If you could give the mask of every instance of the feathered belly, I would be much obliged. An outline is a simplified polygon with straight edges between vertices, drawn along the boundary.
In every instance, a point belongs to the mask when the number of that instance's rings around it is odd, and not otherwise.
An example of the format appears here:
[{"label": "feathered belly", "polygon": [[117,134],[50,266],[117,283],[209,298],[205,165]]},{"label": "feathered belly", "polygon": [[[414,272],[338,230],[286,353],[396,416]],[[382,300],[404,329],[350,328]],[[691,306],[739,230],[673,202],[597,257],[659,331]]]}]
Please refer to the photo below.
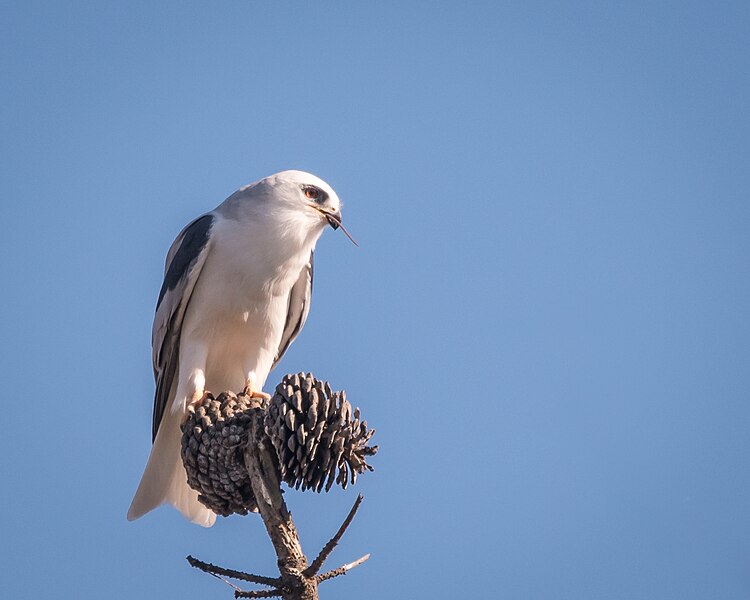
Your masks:
[{"label": "feathered belly", "polygon": [[285,299],[277,295],[251,300],[222,302],[218,301],[208,303],[203,306],[212,306],[213,310],[191,314],[190,343],[205,343],[207,351],[205,370],[206,389],[217,394],[226,390],[238,391],[242,389],[248,376],[254,377],[256,389],[262,388],[270,370],[282,336],[286,312]]}]

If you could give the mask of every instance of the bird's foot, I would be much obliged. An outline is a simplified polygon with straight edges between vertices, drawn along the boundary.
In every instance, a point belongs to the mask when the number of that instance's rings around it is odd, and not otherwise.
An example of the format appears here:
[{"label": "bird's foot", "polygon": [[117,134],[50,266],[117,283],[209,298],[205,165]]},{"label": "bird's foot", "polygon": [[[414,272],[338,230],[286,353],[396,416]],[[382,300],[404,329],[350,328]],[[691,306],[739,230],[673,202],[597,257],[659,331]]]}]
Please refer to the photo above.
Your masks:
[{"label": "bird's foot", "polygon": [[190,415],[195,413],[197,408],[211,395],[210,392],[203,390],[196,390],[187,404],[181,423],[184,424],[190,417]]},{"label": "bird's foot", "polygon": [[196,390],[193,394],[188,404],[188,408],[194,408],[200,405],[210,396],[210,392],[203,390]]},{"label": "bird's foot", "polygon": [[271,395],[262,391],[258,391],[254,390],[252,385],[246,384],[243,390],[243,394],[251,398],[261,399],[262,400],[267,401],[271,399]]}]

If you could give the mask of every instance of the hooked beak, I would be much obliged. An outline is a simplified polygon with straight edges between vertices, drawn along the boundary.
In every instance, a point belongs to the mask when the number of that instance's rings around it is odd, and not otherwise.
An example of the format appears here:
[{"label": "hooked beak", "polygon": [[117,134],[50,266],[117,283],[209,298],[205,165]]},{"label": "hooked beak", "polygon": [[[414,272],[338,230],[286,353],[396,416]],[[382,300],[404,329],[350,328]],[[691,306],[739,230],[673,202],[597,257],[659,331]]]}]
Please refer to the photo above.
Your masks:
[{"label": "hooked beak", "polygon": [[329,224],[334,230],[338,229],[341,223],[341,217],[339,213],[329,213],[325,215],[326,219]]},{"label": "hooked beak", "polygon": [[331,227],[336,231],[339,227],[356,247],[358,244],[342,224],[340,212],[331,212],[326,210],[322,207],[314,205],[310,205],[315,209],[323,216]]}]

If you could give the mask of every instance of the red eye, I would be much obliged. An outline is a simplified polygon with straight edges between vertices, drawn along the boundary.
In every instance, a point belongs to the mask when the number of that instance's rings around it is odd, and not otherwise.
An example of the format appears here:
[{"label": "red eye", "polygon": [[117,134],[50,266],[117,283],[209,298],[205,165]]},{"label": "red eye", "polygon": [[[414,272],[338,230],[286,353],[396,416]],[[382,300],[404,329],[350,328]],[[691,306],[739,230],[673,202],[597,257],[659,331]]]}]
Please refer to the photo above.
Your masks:
[{"label": "red eye", "polygon": [[316,200],[318,199],[320,195],[320,191],[316,188],[312,187],[309,187],[305,189],[305,193],[306,197],[310,199]]}]

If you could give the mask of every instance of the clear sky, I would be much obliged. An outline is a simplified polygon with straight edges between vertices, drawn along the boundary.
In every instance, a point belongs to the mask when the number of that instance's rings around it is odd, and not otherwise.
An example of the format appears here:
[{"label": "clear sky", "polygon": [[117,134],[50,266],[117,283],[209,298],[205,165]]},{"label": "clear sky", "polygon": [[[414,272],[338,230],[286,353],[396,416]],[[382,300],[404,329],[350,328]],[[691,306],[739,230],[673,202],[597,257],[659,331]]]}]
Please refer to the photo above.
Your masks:
[{"label": "clear sky", "polygon": [[124,517],[149,452],[152,388],[150,328],[167,248],[186,221],[214,207],[239,186],[287,167],[309,170],[330,182],[345,202],[344,221],[362,246],[357,250],[338,232],[328,232],[318,246],[314,300],[308,324],[269,382],[289,371],[310,370],[346,391],[377,432],[376,470],[347,492],[286,494],[309,555],[336,530],[358,491],[366,496],[359,516],[330,563],[331,568],[371,551],[370,562],[322,588],[323,598],[746,599],[750,596],[750,8],[748,2],[216,2],[4,2],[0,11],[1,330],[4,408],[0,597],[7,598],[231,598],[231,589],[186,565],[185,555],[264,574],[275,573],[275,557],[258,517],[231,517],[204,531],[165,507],[131,524]]}]

